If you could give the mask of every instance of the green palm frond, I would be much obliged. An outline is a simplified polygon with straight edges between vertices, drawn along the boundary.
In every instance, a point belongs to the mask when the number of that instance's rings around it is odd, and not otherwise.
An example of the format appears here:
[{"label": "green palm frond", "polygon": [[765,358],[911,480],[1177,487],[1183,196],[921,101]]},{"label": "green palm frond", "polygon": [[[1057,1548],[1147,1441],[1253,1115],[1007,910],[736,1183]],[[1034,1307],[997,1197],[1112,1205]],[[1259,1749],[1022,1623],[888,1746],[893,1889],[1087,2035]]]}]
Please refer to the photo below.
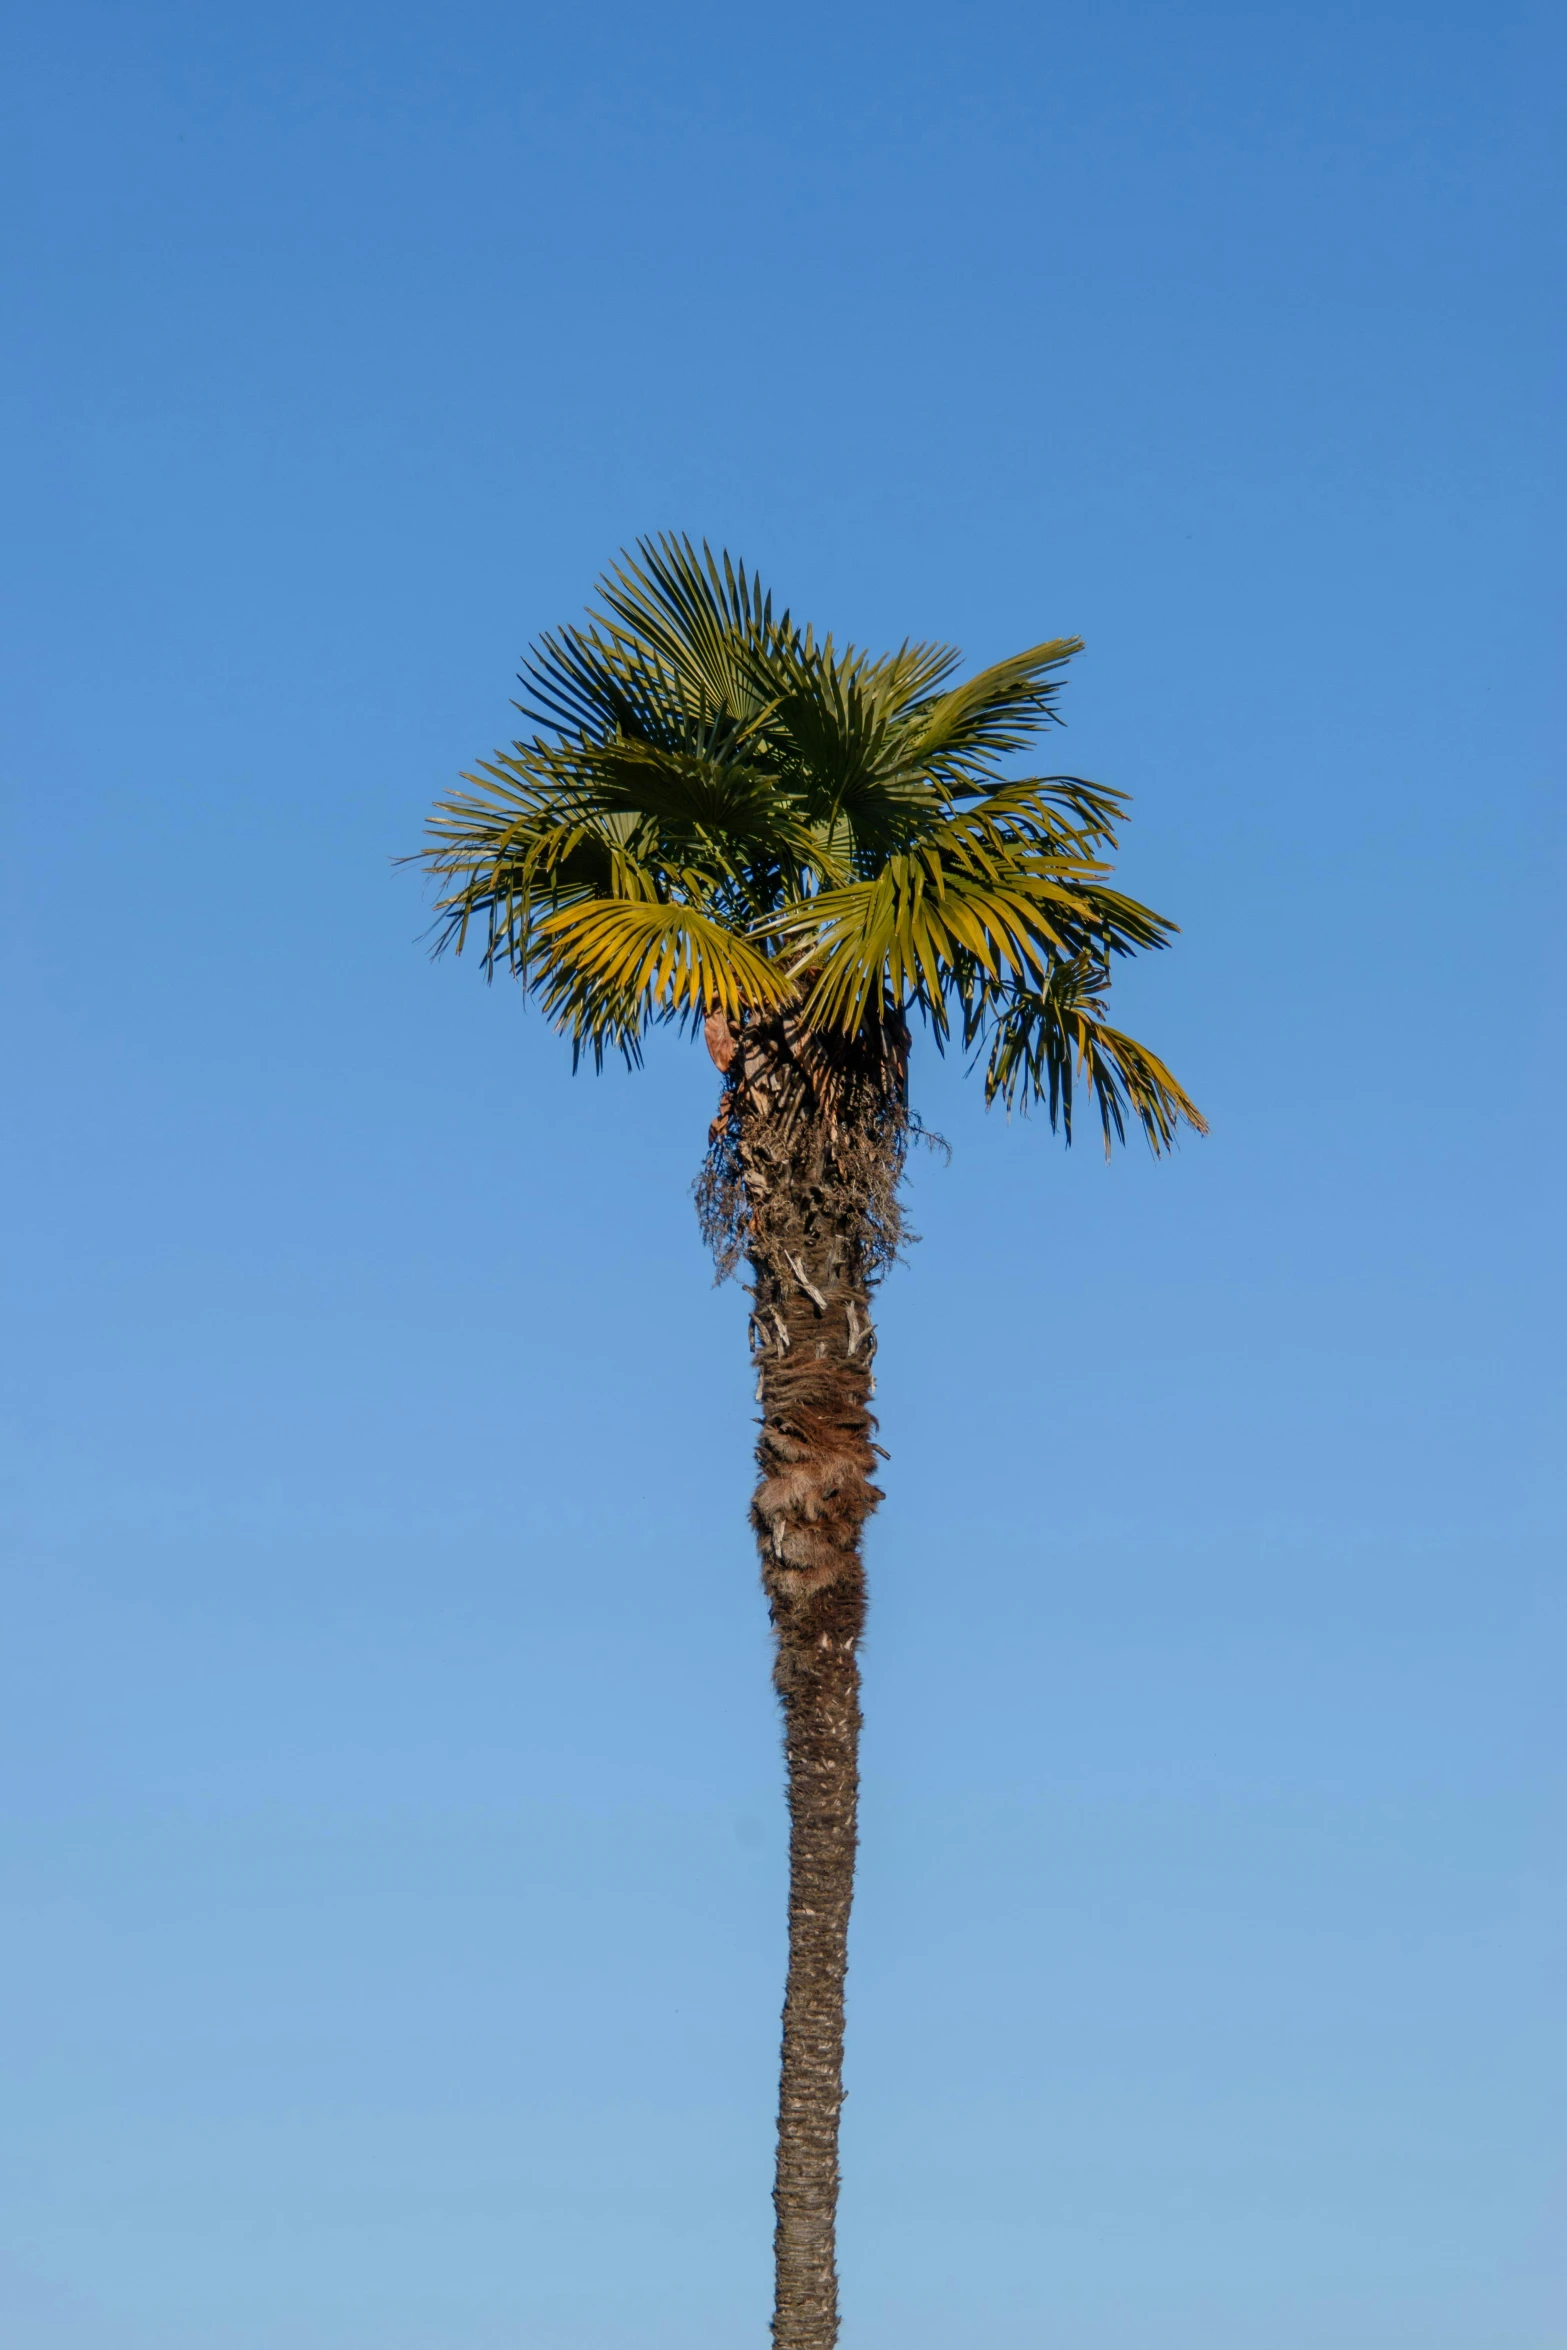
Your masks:
[{"label": "green palm frond", "polygon": [[1124,1142],[1128,1116],[1136,1119],[1156,1155],[1172,1146],[1181,1123],[1205,1134],[1207,1122],[1163,1062],[1145,1047],[1108,1024],[1104,1017],[1108,969],[1101,957],[1088,953],[1055,967],[1042,989],[1015,988],[975,995],[964,1040],[972,1045],[991,1032],[984,1082],[987,1103],[1000,1099],[1009,1110],[1043,1102],[1053,1128],[1059,1122],[1068,1142],[1072,1139],[1075,1087],[1085,1090],[1097,1104],[1107,1157],[1114,1140]]},{"label": "green palm frond", "polygon": [[680,842],[724,873],[736,871],[759,852],[809,862],[817,842],[818,830],[779,802],[775,774],[765,765],[663,749],[639,742],[616,743],[590,753],[576,753],[561,765],[561,781],[573,785],[597,810],[638,818],[665,849]]},{"label": "green palm frond", "polygon": [[911,660],[883,667],[853,653],[838,654],[830,644],[790,650],[772,664],[779,691],[769,713],[768,730],[780,783],[814,819],[829,826],[846,823],[861,850],[872,854],[901,846],[942,803],[932,777],[905,755],[907,682],[948,658],[941,648],[906,648],[932,657],[928,665]]},{"label": "green palm frond", "polygon": [[755,715],[770,698],[766,661],[795,640],[787,614],[775,621],[770,598],[744,568],[668,535],[638,545],[639,562],[628,557],[599,583],[603,610],[587,629],[568,627],[545,636],[523,665],[524,713],[568,737],[591,742],[611,733],[673,745],[710,726],[720,714],[737,724]]},{"label": "green palm frond", "polygon": [[909,753],[932,774],[960,789],[969,782],[995,778],[995,762],[1024,750],[1046,723],[1060,722],[1053,706],[1060,682],[1051,675],[1082,649],[1081,639],[1067,638],[1045,643],[995,664],[958,685],[921,704]]}]

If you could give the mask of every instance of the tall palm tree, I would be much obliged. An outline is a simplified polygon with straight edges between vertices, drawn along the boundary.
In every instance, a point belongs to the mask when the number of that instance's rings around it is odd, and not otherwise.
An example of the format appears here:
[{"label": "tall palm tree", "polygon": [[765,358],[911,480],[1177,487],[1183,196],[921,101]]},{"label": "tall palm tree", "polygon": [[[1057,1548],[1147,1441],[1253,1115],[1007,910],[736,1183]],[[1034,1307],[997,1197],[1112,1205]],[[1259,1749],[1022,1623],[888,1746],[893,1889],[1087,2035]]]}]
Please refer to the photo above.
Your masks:
[{"label": "tall palm tree", "polygon": [[1091,1100],[1108,1150],[1135,1122],[1157,1153],[1203,1119],[1164,1064],[1105,1019],[1113,957],[1166,944],[1175,925],[1108,885],[1124,796],[1076,777],[1006,772],[1054,717],[1057,675],[1080,643],[1057,638],[955,683],[956,653],[921,643],[876,658],[777,616],[757,577],[681,537],[644,541],[600,582],[598,611],[539,640],[522,671],[529,736],[486,762],[435,810],[423,861],[438,883],[441,944],[481,943],[486,972],[508,967],[582,1054],[639,1062],[644,1034],[661,1023],[701,1032],[724,1083],[696,1196],[721,1275],[747,1261],[761,1434],[752,1515],[776,1646],[790,1813],[789,1939],[775,2181],[775,2350],[830,2350],[838,2335],[835,2242],[846,1948],[856,1845],[859,1643],[866,1614],[861,1529],[876,1505],[871,1293],[900,1244],[899,1178],[912,1132],[907,1083],[912,1018],[983,1063],[986,1101],[1043,1106],[1070,1142],[1076,1103]]}]

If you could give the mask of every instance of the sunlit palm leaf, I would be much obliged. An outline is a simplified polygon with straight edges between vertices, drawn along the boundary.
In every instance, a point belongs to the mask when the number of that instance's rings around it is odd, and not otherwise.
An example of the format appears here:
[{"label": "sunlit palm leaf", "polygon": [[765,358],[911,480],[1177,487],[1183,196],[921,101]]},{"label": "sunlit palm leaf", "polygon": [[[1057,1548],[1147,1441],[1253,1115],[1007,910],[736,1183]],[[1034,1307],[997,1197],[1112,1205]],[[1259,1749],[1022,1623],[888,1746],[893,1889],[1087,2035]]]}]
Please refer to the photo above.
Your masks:
[{"label": "sunlit palm leaf", "polygon": [[1074,952],[1091,920],[1087,906],[1073,890],[1039,872],[1004,863],[990,875],[943,865],[933,856],[892,857],[874,880],[827,891],[772,921],[768,930],[790,942],[793,972],[809,987],[805,1017],[812,1023],[851,1033],[881,1002],[915,1001],[939,1031],[947,1024],[946,1000],[958,968],[971,966],[991,980],[1041,983],[1053,960]]},{"label": "sunlit palm leaf", "polygon": [[537,925],[537,950],[544,1007],[580,1041],[624,1047],[655,1020],[720,1011],[737,1021],[745,1009],[767,1014],[790,1002],[794,992],[782,968],[741,937],[693,906],[595,899],[554,912]]}]

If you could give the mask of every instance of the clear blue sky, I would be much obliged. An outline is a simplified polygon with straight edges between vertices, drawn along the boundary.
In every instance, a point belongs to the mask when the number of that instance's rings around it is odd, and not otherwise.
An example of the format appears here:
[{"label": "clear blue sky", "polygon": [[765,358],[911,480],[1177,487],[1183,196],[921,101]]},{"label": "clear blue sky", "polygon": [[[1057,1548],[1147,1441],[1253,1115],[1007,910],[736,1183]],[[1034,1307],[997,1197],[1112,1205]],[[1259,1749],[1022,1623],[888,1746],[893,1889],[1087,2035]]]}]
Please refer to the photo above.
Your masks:
[{"label": "clear blue sky", "polygon": [[5,1596],[0,2334],[18,2350],[725,2350],[764,2339],[782,1894],[779,1770],[752,1550],[743,1298],[710,1288],[689,1199],[715,1078],[673,1039],[638,1077],[583,1078],[510,989],[424,958],[412,849],[431,795],[506,733],[516,656],[638,531],[681,526],[742,551],[804,615],[871,643],[932,634],[980,659],[1080,631],[1062,761],[1136,795],[1124,880],[1184,924],[1179,947],[1123,981],[1125,1021],[1168,1055],[1214,1124],[1167,1167],[1000,1122],[926,1051],[916,1093],[954,1158],[916,1170],[917,1251],[883,1295],[888,1504],[873,1528],[864,1865],[853,1957],[843,2248],[849,2350],[1556,2350],[1567,2302],[1550,2244],[1567,2072],[1552,1883],[1561,1820],[1559,1407],[1560,861],[1544,673],[1562,524],[1549,294],[1561,259],[1551,141],[1564,46],[1544,5],[881,7],[56,4],[14,11],[4,53],[4,776],[11,997]]}]

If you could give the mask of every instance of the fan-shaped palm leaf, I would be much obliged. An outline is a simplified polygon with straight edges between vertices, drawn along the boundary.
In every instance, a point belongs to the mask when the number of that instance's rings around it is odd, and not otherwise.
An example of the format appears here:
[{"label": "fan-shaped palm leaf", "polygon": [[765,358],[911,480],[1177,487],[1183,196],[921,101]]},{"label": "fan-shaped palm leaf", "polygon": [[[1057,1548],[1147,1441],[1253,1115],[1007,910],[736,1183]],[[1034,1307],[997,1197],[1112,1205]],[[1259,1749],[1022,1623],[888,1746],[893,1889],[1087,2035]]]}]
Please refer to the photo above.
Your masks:
[{"label": "fan-shaped palm leaf", "polygon": [[543,1004],[580,1047],[589,1046],[598,1059],[611,1046],[635,1056],[644,1030],[653,1021],[683,1016],[700,1020],[717,1011],[738,1022],[744,1012],[768,1014],[791,1002],[794,991],[785,973],[744,938],[692,905],[598,898],[561,908],[538,923],[532,937]]}]

